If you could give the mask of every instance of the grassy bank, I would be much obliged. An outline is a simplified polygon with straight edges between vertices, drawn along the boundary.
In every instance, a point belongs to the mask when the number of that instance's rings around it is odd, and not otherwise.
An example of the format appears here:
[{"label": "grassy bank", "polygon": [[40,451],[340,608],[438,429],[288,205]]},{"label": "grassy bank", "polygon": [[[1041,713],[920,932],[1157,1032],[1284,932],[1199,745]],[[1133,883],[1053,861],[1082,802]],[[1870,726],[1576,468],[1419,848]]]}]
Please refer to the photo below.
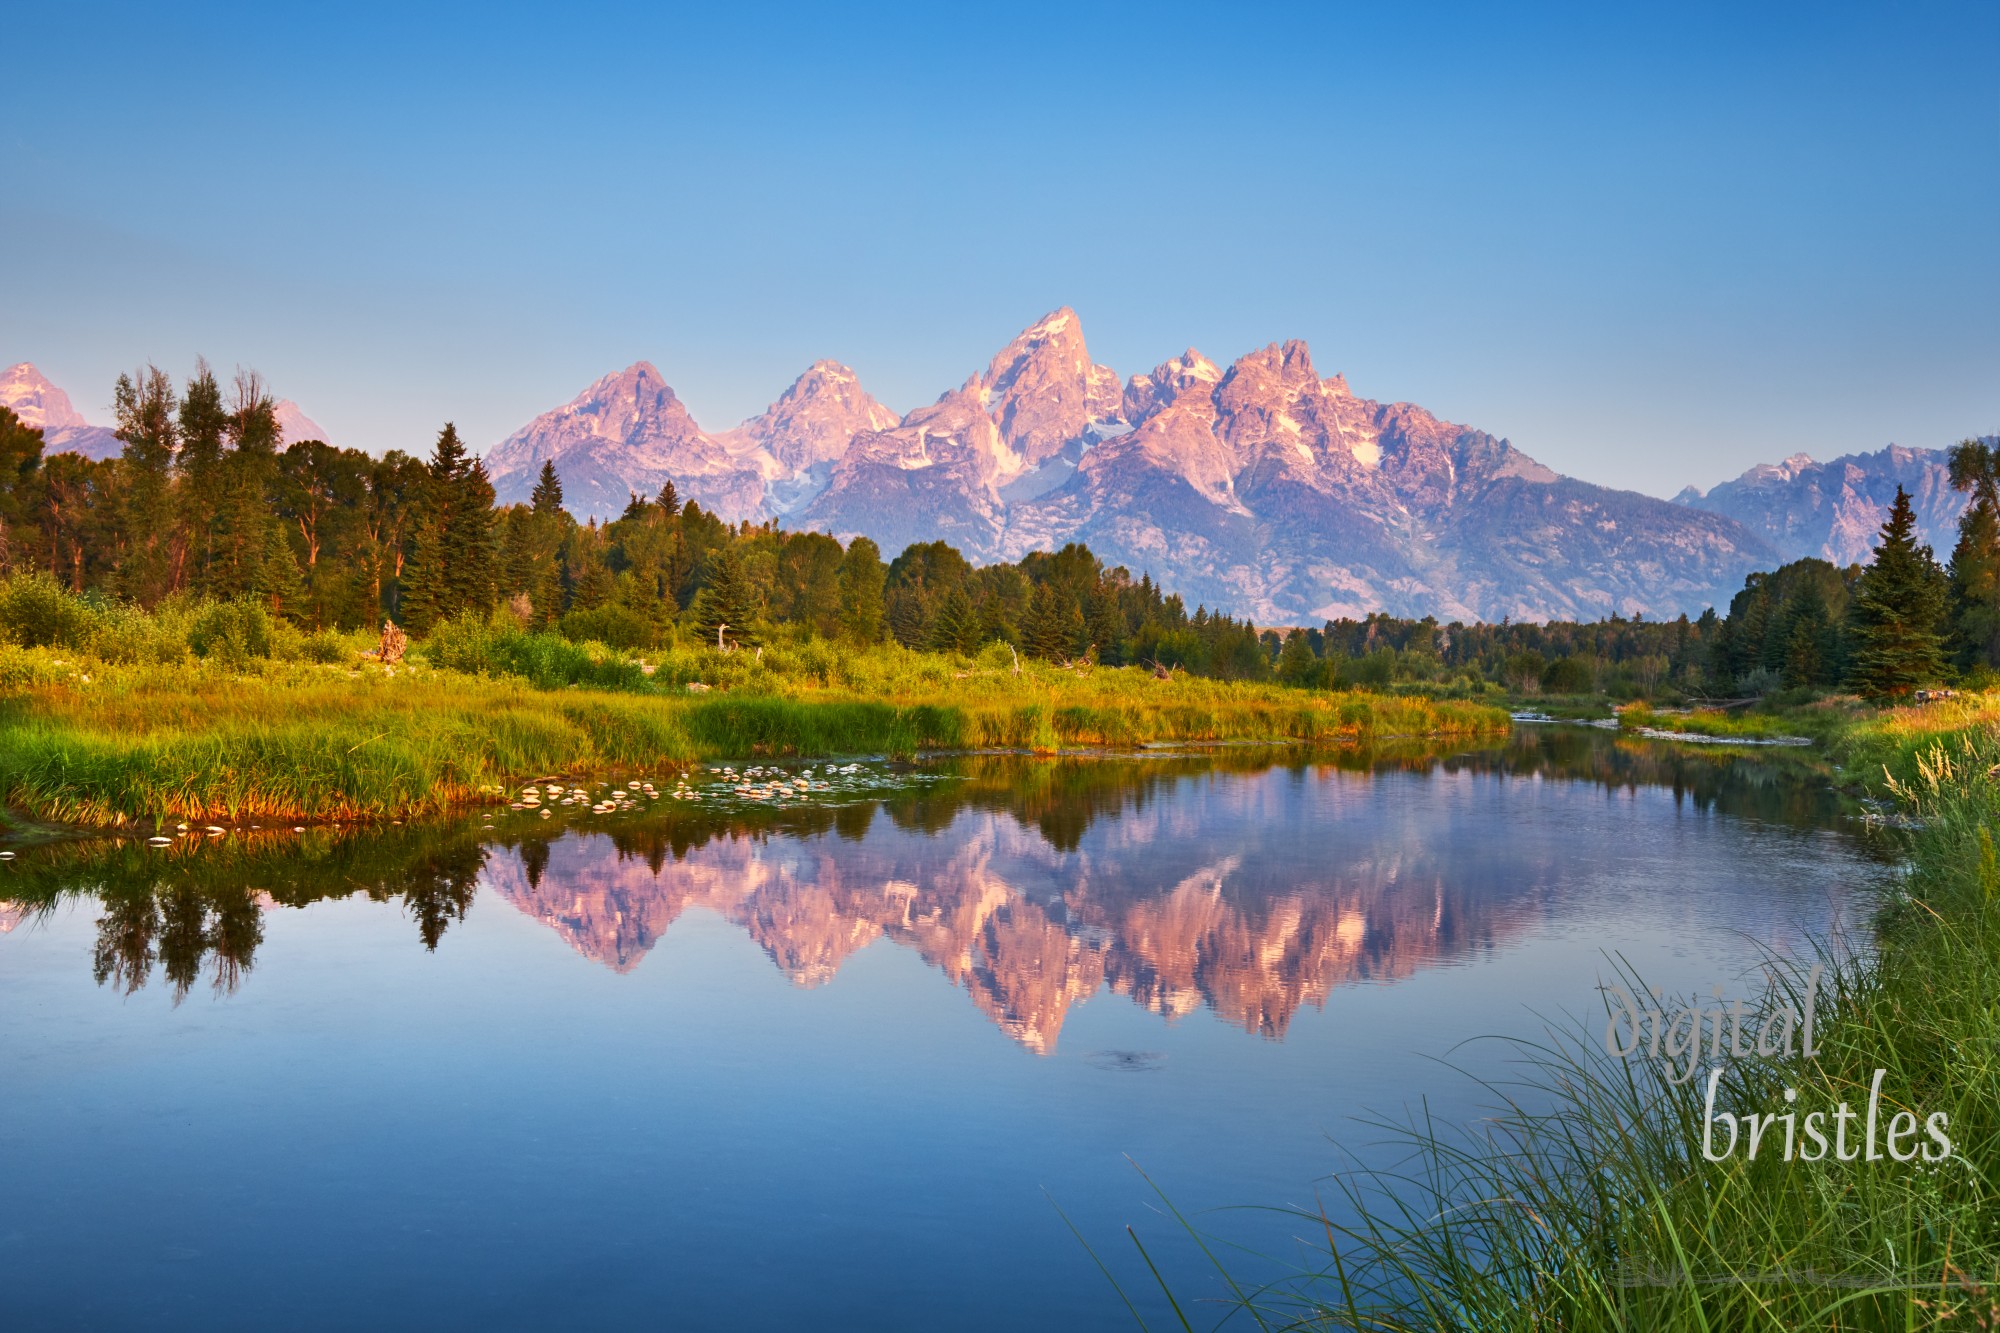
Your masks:
[{"label": "grassy bank", "polygon": [[[1298,1216],[1304,1235],[1324,1237],[1319,1259],[1276,1286],[1240,1294],[1235,1313],[1260,1327],[1391,1330],[1940,1329],[2000,1327],[2000,826],[2000,700],[1894,710],[1853,723],[1836,741],[1852,775],[1898,804],[1913,824],[1901,833],[1908,867],[1897,897],[1883,909],[1872,950],[1825,957],[1812,996],[1818,1019],[1817,1051],[1724,1060],[1714,1106],[1734,1114],[1855,1108],[1853,1147],[1860,1151],[1861,1114],[1879,1085],[1879,1118],[1943,1116],[1953,1152],[1937,1161],[1807,1159],[1778,1152],[1778,1130],[1753,1160],[1740,1148],[1716,1162],[1703,1152],[1708,1066],[1688,1082],[1672,1083],[1662,1060],[1607,1055],[1601,1029],[1556,1035],[1519,1051],[1526,1072],[1479,1131],[1459,1134],[1421,1121],[1378,1125],[1410,1150],[1398,1171],[1357,1171],[1336,1179],[1339,1207]],[[1763,1004],[1804,1009],[1811,972],[1775,964],[1780,985]]]},{"label": "grassy bank", "polygon": [[[0,801],[32,817],[100,825],[147,824],[157,820],[340,820],[420,816],[497,795],[496,788],[544,773],[654,769],[706,759],[1004,748],[1038,751],[1165,742],[1334,742],[1396,736],[1499,734],[1506,714],[1475,705],[1220,682],[1127,669],[1022,666],[881,647],[855,653],[820,644],[762,654],[684,651],[669,661],[640,663],[588,653],[542,664],[544,689],[527,671],[490,670],[490,657],[461,652],[456,670],[420,660],[393,669],[359,661],[357,644],[334,644],[336,661],[209,657],[117,662],[56,648],[0,647]],[[602,675],[612,687],[565,680],[580,668]]]}]

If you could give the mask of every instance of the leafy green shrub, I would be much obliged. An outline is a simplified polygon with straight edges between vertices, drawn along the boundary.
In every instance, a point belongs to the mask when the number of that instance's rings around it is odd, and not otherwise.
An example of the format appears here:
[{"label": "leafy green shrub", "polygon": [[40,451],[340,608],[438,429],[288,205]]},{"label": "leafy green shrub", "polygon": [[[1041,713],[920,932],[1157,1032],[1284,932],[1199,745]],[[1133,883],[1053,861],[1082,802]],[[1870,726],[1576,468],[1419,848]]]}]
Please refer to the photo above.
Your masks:
[{"label": "leafy green shrub", "polygon": [[299,659],[308,662],[333,665],[351,663],[356,655],[355,650],[346,638],[337,632],[329,629],[323,629],[303,638],[298,649]]},{"label": "leafy green shrub", "polygon": [[1002,640],[993,640],[981,648],[975,659],[975,665],[984,670],[1011,669],[1018,661],[1015,651],[1008,643]]},{"label": "leafy green shrub", "polygon": [[495,649],[498,640],[505,631],[497,631],[487,620],[471,613],[464,613],[435,625],[422,647],[423,654],[433,667],[471,674],[504,674],[507,669],[504,662],[496,658]]},{"label": "leafy green shrub", "polygon": [[8,689],[53,684],[69,673],[63,668],[57,667],[47,656],[30,652],[12,645],[0,644],[0,688]]},{"label": "leafy green shrub", "polygon": [[2000,672],[1996,672],[1993,668],[1981,665],[1973,668],[1966,673],[1960,684],[1960,688],[1968,692],[1987,693],[2000,688]]},{"label": "leafy green shrub", "polygon": [[188,631],[188,646],[198,657],[220,661],[225,665],[240,667],[254,661],[272,657],[274,636],[269,616],[260,604],[247,600],[211,603],[195,617]]},{"label": "leafy green shrub", "polygon": [[1559,658],[1548,664],[1541,674],[1540,684],[1544,692],[1554,694],[1580,694],[1592,692],[1594,685],[1594,673],[1590,664],[1577,656]]},{"label": "leafy green shrub", "polygon": [[648,647],[657,641],[654,626],[628,608],[615,604],[608,604],[592,610],[571,610],[560,619],[559,627],[562,637],[573,642],[595,641],[615,648],[634,649]]},{"label": "leafy green shrub", "polygon": [[1774,693],[1782,686],[1782,679],[1778,672],[1760,667],[1742,675],[1736,684],[1740,694],[1746,696],[1762,696]]},{"label": "leafy green shrub", "polygon": [[24,647],[81,647],[88,640],[92,616],[82,600],[65,590],[49,575],[39,571],[9,578],[0,587],[0,630],[9,640]]},{"label": "leafy green shrub", "polygon": [[130,664],[160,660],[160,628],[152,618],[136,608],[124,604],[112,603],[88,609],[87,614],[90,624],[90,651],[107,662]]}]

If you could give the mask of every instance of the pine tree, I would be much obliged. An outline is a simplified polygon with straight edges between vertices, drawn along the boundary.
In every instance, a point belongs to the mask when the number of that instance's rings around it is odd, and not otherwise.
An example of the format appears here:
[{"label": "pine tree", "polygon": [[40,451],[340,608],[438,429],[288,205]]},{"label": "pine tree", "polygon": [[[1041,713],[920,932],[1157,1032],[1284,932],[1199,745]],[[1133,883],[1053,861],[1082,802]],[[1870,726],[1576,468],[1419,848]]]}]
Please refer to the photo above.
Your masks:
[{"label": "pine tree", "polygon": [[1061,641],[1067,649],[1066,658],[1080,660],[1086,656],[1090,647],[1086,634],[1086,624],[1081,605],[1074,597],[1060,592],[1057,599],[1058,611],[1058,631]]},{"label": "pine tree", "polygon": [[123,443],[121,459],[123,485],[119,516],[124,540],[119,555],[118,583],[121,591],[134,600],[151,607],[172,590],[175,572],[172,551],[175,521],[171,471],[177,440],[175,394],[166,375],[150,365],[133,377],[120,375],[115,392],[118,437]]},{"label": "pine tree", "polygon": [[229,421],[219,384],[205,361],[198,360],[195,375],[187,382],[179,409],[179,450],[174,464],[177,475],[185,569],[182,585],[201,593],[213,593],[218,547],[222,533],[223,465],[224,443]]},{"label": "pine tree", "polygon": [[856,537],[846,548],[838,568],[841,631],[853,642],[865,645],[880,642],[883,630],[883,590],[886,573],[877,544],[867,537]]},{"label": "pine tree", "polygon": [[1788,688],[1812,687],[1821,683],[1826,673],[1826,656],[1823,645],[1824,620],[1816,623],[1810,617],[1802,616],[1794,620],[1782,673],[1782,683]]},{"label": "pine tree", "polygon": [[1981,440],[1965,440],[1951,450],[1949,457],[1950,478],[1955,489],[1972,492],[1972,499],[1959,521],[1959,535],[1950,563],[1951,650],[1958,665],[1964,669],[2000,666],[2000,448]]},{"label": "pine tree", "polygon": [[718,631],[724,631],[720,641],[730,644],[752,644],[756,643],[754,594],[739,558],[732,548],[725,546],[710,553],[705,573],[705,583],[691,610],[693,624],[705,645],[712,646],[718,642]]},{"label": "pine tree", "polygon": [[400,583],[401,594],[395,617],[406,631],[414,637],[423,637],[442,620],[447,618],[442,572],[442,533],[435,520],[426,518],[417,529]]},{"label": "pine tree", "polygon": [[470,612],[484,617],[495,605],[500,580],[498,543],[496,537],[495,493],[481,458],[461,465],[452,484],[449,519],[444,530],[444,551],[452,613]]},{"label": "pine tree", "polygon": [[1303,630],[1295,629],[1286,636],[1277,661],[1277,673],[1280,680],[1293,686],[1304,686],[1312,683],[1317,674],[1319,663]]},{"label": "pine tree", "polygon": [[553,516],[561,512],[563,507],[563,486],[552,460],[545,460],[530,499],[531,510],[538,516]]},{"label": "pine tree", "polygon": [[569,591],[569,605],[574,609],[595,610],[609,602],[614,590],[613,579],[606,560],[602,531],[593,519],[570,532],[564,556],[564,562]]},{"label": "pine tree", "polygon": [[942,599],[929,628],[929,646],[935,651],[964,653],[969,654],[977,650],[979,625],[976,611],[969,597],[962,588],[955,588]]},{"label": "pine tree", "polygon": [[1944,674],[1941,629],[1946,607],[1947,582],[1928,547],[1915,541],[1915,520],[1908,494],[1899,486],[1871,564],[1864,570],[1849,608],[1851,633],[1855,647],[1850,679],[1858,690],[1876,698],[1903,694],[1937,680]]},{"label": "pine tree", "polygon": [[37,542],[32,520],[40,504],[44,479],[41,473],[43,431],[25,426],[11,409],[0,405],[0,567],[25,569],[34,567]]},{"label": "pine tree", "polygon": [[422,497],[423,511],[404,575],[405,596],[402,610],[406,628],[419,636],[440,621],[468,612],[483,616],[491,612],[497,594],[498,556],[494,528],[494,492],[481,460],[470,458],[452,423],[446,423],[439,435],[426,471]]},{"label": "pine tree", "polygon": [[527,592],[533,588],[536,578],[535,516],[532,510],[511,507],[500,515],[500,592],[508,595]]},{"label": "pine tree", "polygon": [[280,525],[273,523],[267,526],[266,548],[260,561],[252,587],[257,596],[264,600],[273,615],[291,615],[295,618],[303,600],[304,586],[299,565],[291,544]]},{"label": "pine tree", "polygon": [[1044,583],[1036,588],[1023,631],[1024,646],[1031,655],[1051,661],[1067,661],[1076,654],[1075,640],[1081,631],[1082,617],[1075,603],[1061,596],[1052,584]]},{"label": "pine tree", "polygon": [[1125,660],[1123,651],[1124,625],[1118,610],[1117,594],[1109,589],[1092,595],[1092,604],[1087,620],[1087,638],[1099,661],[1107,665],[1122,665]]}]

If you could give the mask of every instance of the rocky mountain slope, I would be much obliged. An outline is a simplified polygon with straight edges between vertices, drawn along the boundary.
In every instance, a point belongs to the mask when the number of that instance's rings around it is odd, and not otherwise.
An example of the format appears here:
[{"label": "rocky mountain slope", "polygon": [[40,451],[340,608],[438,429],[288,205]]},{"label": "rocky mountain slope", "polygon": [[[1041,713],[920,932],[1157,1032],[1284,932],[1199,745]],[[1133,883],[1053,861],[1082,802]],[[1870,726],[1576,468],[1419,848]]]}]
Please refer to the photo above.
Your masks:
[{"label": "rocky mountain slope", "polygon": [[76,411],[66,393],[46,379],[33,364],[23,362],[0,371],[0,405],[11,409],[26,426],[43,430],[45,452],[68,451],[99,459],[116,456],[122,447],[110,428],[91,425]]},{"label": "rocky mountain slope", "polygon": [[535,419],[484,455],[501,503],[527,500],[545,460],[553,460],[563,481],[566,505],[580,517],[615,518],[633,494],[653,496],[670,479],[684,499],[692,499],[732,520],[767,517],[787,511],[809,496],[855,436],[894,425],[896,416],[862,389],[852,371],[832,361],[815,362],[766,412],[714,437],[702,431],[653,365],[642,361],[595,382],[568,404]]},{"label": "rocky mountain slope", "polygon": [[1321,379],[1303,342],[1270,345],[1224,368],[1193,350],[1125,383],[1090,357],[1076,312],[1063,308],[1032,324],[961,385],[898,420],[834,363],[819,362],[767,412],[723,434],[704,434],[651,365],[639,363],[526,426],[487,455],[501,498],[524,499],[544,458],[555,458],[571,507],[581,515],[615,516],[632,493],[653,494],[664,480],[731,520],[778,518],[792,525],[873,538],[892,554],[911,542],[944,538],[977,560],[1007,559],[1074,540],[1197,601],[1270,623],[1302,623],[1377,610],[1445,618],[1593,618],[1612,613],[1668,615],[1726,600],[1749,571],[1775,563],[1771,544],[1728,516],[1564,478],[1488,433],[1442,421],[1418,407],[1357,398],[1340,376]]},{"label": "rocky mountain slope", "polygon": [[287,446],[304,441],[318,441],[331,443],[327,432],[304,413],[293,400],[283,399],[274,404],[274,412],[280,431],[282,443]]},{"label": "rocky mountain slope", "polygon": [[1899,484],[1911,495],[1922,539],[1930,543],[1941,561],[1947,559],[1956,542],[1956,526],[1969,497],[1950,486],[1945,451],[1891,445],[1875,453],[1846,455],[1822,464],[1801,453],[1777,463],[1759,465],[1704,492],[1691,486],[1675,497],[1675,502],[1733,518],[1777,549],[1784,558],[1820,557],[1841,565],[1867,560]]}]

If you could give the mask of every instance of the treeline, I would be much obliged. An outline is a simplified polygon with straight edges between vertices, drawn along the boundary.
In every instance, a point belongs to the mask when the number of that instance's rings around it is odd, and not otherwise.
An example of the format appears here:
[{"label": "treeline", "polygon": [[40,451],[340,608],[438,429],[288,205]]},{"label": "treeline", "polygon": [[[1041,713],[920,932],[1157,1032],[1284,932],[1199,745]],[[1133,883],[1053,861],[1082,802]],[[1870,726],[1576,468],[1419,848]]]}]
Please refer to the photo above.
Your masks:
[{"label": "treeline", "polygon": [[1650,697],[1664,692],[1698,696],[1850,687],[1881,696],[2000,668],[2000,446],[1969,440],[1951,451],[1952,482],[1972,495],[1948,569],[1916,541],[1908,498],[1900,492],[1869,567],[1804,560],[1751,576],[1726,613],[1656,622],[1616,616],[1594,623],[1468,625],[1374,615],[1280,633],[1184,602],[1077,545],[978,568],[943,541],[912,545],[887,563],[874,542],[723,520],[665,486],[657,497],[635,497],[616,521],[578,523],[564,508],[560,479],[547,462],[528,503],[499,507],[484,467],[446,423],[423,460],[395,450],[380,458],[311,440],[282,446],[273,397],[255,374],[239,373],[227,389],[201,364],[180,390],[156,367],[118,379],[115,397],[121,456],[102,461],[42,452],[42,436],[0,407],[0,568],[46,572],[73,593],[101,594],[151,609],[172,598],[250,601],[307,630],[350,630],[392,619],[420,639],[445,620],[506,610],[525,628],[635,650],[700,643],[744,648],[778,635],[971,654],[996,643],[1048,661],[1086,660],[1326,688],[1380,688],[1404,681],[1440,688]]},{"label": "treeline", "polygon": [[977,569],[944,542],[914,545],[887,563],[873,541],[726,522],[665,486],[658,497],[636,497],[616,521],[579,523],[564,509],[560,478],[547,463],[528,503],[499,507],[484,467],[447,423],[424,460],[396,450],[380,458],[310,440],[283,446],[272,395],[256,375],[239,373],[227,388],[201,364],[181,388],[155,367],[119,379],[115,396],[121,456],[99,462],[64,452],[44,456],[41,435],[0,407],[0,565],[10,572],[44,571],[72,593],[105,595],[151,610],[174,598],[259,602],[270,614],[306,629],[350,630],[392,619],[420,639],[445,620],[508,609],[525,627],[634,650],[694,642],[752,647],[773,634],[968,652],[997,641],[1041,659],[1153,664],[1226,679],[1268,677],[1271,662],[1252,624],[1196,608],[1078,547]]},{"label": "treeline", "polygon": [[1952,482],[1971,496],[1949,564],[1941,567],[1930,548],[1918,542],[1910,499],[1899,487],[1869,563],[1842,568],[1812,557],[1750,575],[1724,614],[1655,622],[1617,617],[1594,623],[1441,625],[1380,615],[1264,638],[1280,678],[1299,683],[1385,684],[1393,680],[1498,681],[1517,691],[1647,697],[1666,690],[1697,697],[1852,689],[1874,697],[1890,697],[1949,681],[1985,686],[2000,673],[2000,445],[1969,439],[1949,452]]}]

